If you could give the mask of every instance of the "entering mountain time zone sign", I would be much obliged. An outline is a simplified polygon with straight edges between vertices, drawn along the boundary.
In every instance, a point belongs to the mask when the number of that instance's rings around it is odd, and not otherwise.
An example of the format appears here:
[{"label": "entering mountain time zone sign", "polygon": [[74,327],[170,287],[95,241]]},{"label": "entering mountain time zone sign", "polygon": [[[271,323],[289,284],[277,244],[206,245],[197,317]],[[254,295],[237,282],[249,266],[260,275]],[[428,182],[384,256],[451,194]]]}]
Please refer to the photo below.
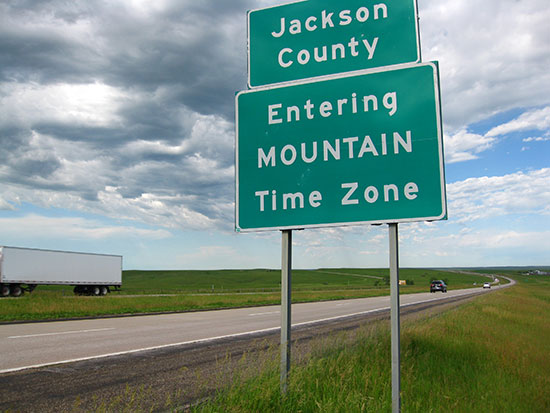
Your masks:
[{"label": "entering mountain time zone sign", "polygon": [[377,72],[368,71],[298,82],[291,85],[267,87],[241,92],[236,96],[236,192],[236,231],[248,231],[332,226],[363,223],[407,222],[445,219],[446,209],[438,71],[437,62],[387,68]]},{"label": "entering mountain time zone sign", "polygon": [[253,87],[345,72],[420,61],[420,48],[416,0],[375,0],[366,2],[361,0],[307,0],[268,8],[250,11],[248,15],[248,38],[249,86]]}]

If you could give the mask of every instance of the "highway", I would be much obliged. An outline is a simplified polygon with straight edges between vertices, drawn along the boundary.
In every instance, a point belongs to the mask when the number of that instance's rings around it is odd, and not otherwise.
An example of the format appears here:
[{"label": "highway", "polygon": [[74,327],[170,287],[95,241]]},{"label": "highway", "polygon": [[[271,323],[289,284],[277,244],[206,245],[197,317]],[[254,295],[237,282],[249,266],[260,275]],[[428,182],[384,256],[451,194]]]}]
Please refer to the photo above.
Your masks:
[{"label": "highway", "polygon": [[[280,327],[280,306],[261,307],[155,315],[95,319],[85,320],[0,325],[0,374],[59,364],[98,359],[178,346],[216,341],[229,338],[277,331]],[[292,326],[296,327],[384,311],[390,308],[390,296],[299,304],[292,305]],[[414,305],[487,292],[480,288],[455,290],[444,293],[425,293],[400,295],[401,308]]]}]

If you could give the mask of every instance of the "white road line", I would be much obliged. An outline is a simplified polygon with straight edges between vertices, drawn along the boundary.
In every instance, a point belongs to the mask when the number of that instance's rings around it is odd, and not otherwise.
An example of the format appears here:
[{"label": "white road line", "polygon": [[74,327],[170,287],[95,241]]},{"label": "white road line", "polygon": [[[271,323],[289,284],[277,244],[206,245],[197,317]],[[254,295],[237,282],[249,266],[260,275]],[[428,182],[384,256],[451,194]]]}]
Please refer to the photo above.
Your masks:
[{"label": "white road line", "polygon": [[380,307],[380,308],[369,310],[348,314],[337,316],[321,319],[304,322],[298,323],[294,323],[293,322],[292,327],[302,326],[324,322],[329,321],[361,315],[365,315],[371,313],[377,312],[389,309],[391,307]]},{"label": "white road line", "polygon": [[104,331],[114,330],[116,328],[102,328],[98,329],[79,330],[71,331],[59,332],[51,333],[47,333],[28,335],[14,336],[10,336],[6,338],[10,339],[16,339],[33,337],[48,336],[60,335],[71,334],[86,333]]},{"label": "white road line", "polygon": [[266,312],[258,313],[249,314],[248,316],[256,316],[267,315],[278,314],[281,312],[279,311],[274,311],[270,312]]}]

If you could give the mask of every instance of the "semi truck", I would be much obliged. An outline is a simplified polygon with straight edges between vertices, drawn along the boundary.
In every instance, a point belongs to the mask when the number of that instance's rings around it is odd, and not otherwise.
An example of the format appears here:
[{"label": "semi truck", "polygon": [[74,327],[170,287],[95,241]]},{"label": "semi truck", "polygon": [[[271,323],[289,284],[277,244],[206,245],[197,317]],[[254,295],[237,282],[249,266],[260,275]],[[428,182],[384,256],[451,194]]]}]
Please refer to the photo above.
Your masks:
[{"label": "semi truck", "polygon": [[78,295],[93,295],[98,296],[105,295],[113,289],[118,290],[122,283],[122,256],[25,248],[0,246],[0,296],[4,297],[11,296],[16,297],[20,296],[26,291],[31,292],[39,285],[67,285],[74,286],[74,293]]}]

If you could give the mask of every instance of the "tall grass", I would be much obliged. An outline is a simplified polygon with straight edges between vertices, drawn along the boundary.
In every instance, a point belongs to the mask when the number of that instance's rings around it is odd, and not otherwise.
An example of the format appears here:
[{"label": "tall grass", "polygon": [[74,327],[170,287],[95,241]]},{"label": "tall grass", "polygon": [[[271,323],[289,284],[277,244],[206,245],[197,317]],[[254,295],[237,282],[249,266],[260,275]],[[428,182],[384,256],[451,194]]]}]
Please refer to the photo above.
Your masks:
[{"label": "tall grass", "polygon": [[[550,412],[550,283],[548,279],[524,278],[518,286],[479,297],[467,304],[432,318],[403,322],[401,341],[402,412]],[[390,336],[388,322],[369,327],[351,340],[339,338],[323,342],[322,346],[302,363],[295,363],[291,370],[288,392],[283,397],[279,390],[279,372],[276,364],[251,380],[236,381],[228,390],[220,392],[212,402],[194,407],[194,412],[391,412],[391,389]]]}]

